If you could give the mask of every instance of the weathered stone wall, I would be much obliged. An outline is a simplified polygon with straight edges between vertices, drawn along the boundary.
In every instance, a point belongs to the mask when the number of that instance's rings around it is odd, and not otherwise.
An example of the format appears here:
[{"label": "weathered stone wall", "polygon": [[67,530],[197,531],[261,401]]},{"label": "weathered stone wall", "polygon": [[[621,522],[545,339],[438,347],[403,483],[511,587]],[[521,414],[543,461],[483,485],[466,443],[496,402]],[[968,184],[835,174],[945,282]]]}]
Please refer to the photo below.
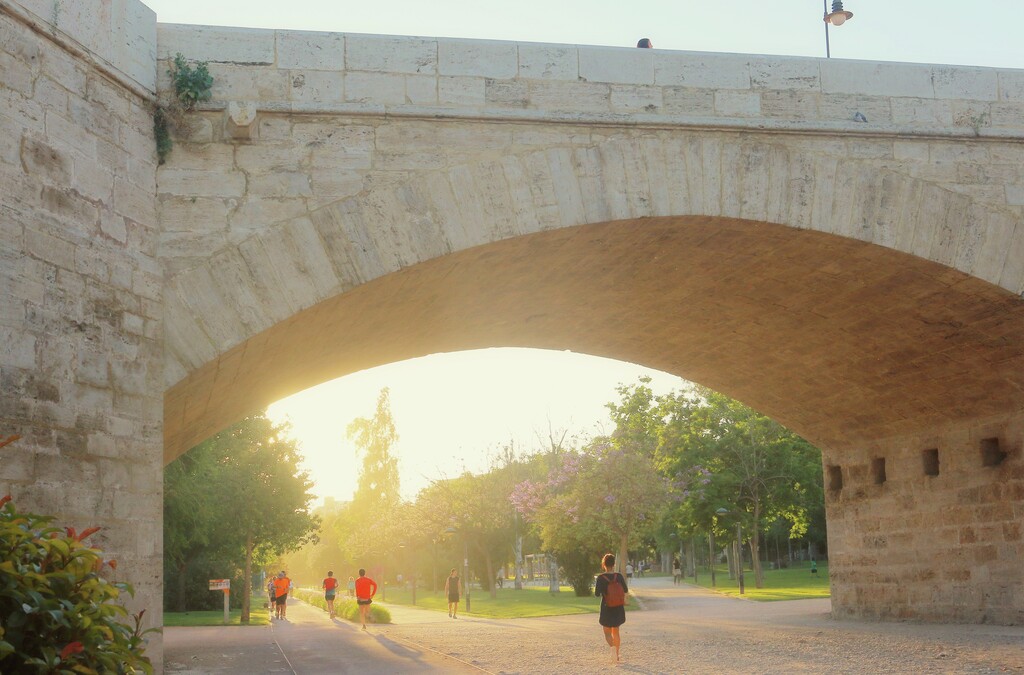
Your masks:
[{"label": "weathered stone wall", "polygon": [[824,464],[834,613],[838,615],[888,619],[911,619],[973,623],[1024,624],[1024,580],[1020,574],[1024,553],[1024,418],[1015,417],[977,421],[942,434],[926,433],[838,455],[826,453]]},{"label": "weathered stone wall", "polygon": [[[20,507],[54,515],[62,525],[104,528],[89,540],[119,561],[116,578],[134,584],[137,596],[127,603],[132,610],[147,609],[148,625],[159,625],[162,606],[162,446],[163,274],[157,259],[158,226],[154,199],[156,168],[152,122],[144,92],[153,85],[155,18],[140,2],[0,3],[0,434],[21,434],[21,440],[0,450],[0,492],[12,495]],[[145,40],[125,44],[122,32],[149,20],[149,56],[138,48]],[[114,43],[129,49],[130,59],[122,61],[108,47]],[[58,17],[34,15],[29,9],[68,11]],[[155,636],[149,654],[160,663],[160,638]]]}]

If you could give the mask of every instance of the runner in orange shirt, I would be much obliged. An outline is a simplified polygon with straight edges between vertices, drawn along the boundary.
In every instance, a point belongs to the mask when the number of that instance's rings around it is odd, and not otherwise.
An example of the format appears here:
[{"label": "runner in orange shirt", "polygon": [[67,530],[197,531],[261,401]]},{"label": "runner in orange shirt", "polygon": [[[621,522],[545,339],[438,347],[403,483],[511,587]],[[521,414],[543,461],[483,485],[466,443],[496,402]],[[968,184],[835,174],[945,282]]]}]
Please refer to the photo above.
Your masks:
[{"label": "runner in orange shirt", "polygon": [[355,591],[357,602],[359,608],[362,625],[362,629],[366,631],[366,619],[374,596],[378,587],[375,581],[365,575],[365,569],[359,569],[359,576],[355,583]]},{"label": "runner in orange shirt", "polygon": [[333,577],[333,571],[329,571],[327,576],[322,583],[322,587],[325,592],[325,599],[331,619],[335,618],[334,602],[339,580]]},{"label": "runner in orange shirt", "polygon": [[275,603],[276,615],[278,619],[286,619],[286,613],[287,607],[286,603],[291,581],[283,569],[274,580],[274,585],[276,594]]}]

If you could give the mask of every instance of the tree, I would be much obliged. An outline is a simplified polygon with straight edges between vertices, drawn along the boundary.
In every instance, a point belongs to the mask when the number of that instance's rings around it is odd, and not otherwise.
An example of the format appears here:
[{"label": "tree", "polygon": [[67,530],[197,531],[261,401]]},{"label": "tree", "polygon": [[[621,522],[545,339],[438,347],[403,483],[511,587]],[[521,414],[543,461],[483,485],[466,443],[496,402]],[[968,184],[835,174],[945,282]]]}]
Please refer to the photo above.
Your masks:
[{"label": "tree", "polygon": [[382,563],[397,549],[403,534],[400,528],[399,511],[402,503],[397,459],[391,451],[398,438],[390,408],[388,388],[380,390],[374,415],[370,418],[357,418],[348,425],[347,434],[353,440],[362,459],[356,490],[347,518],[342,521],[345,531],[338,533],[345,537],[346,547],[353,557],[375,559]]},{"label": "tree", "polygon": [[313,496],[309,491],[312,486],[307,474],[298,470],[300,458],[295,442],[284,437],[288,427],[275,425],[261,413],[246,418],[183,455],[165,470],[165,561],[177,567],[179,590],[191,580],[186,573],[190,563],[200,557],[213,555],[234,569],[242,567],[242,623],[249,621],[253,564],[299,547],[315,538],[319,522],[309,509]]},{"label": "tree", "polygon": [[[693,394],[665,398],[661,410],[667,422],[661,430],[660,454],[663,469],[701,484],[700,496],[689,495],[689,512],[702,522],[714,522],[717,509],[728,510],[724,520],[742,524],[748,535],[757,588],[763,587],[759,538],[771,523],[781,518],[791,523],[793,534],[806,530],[808,494],[814,494],[815,475],[820,475],[820,452],[806,441],[773,420],[726,396],[705,388],[698,388]],[[675,454],[666,450],[675,447]]]},{"label": "tree", "polygon": [[584,451],[548,458],[553,467],[544,481],[525,481],[518,485],[512,499],[520,513],[539,528],[545,548],[555,553],[579,596],[588,595],[600,553],[617,546],[620,570],[626,564],[630,544],[639,541],[640,536],[657,525],[671,495],[670,485],[655,469],[651,459],[633,448],[631,443],[621,448],[604,439],[592,443]]}]

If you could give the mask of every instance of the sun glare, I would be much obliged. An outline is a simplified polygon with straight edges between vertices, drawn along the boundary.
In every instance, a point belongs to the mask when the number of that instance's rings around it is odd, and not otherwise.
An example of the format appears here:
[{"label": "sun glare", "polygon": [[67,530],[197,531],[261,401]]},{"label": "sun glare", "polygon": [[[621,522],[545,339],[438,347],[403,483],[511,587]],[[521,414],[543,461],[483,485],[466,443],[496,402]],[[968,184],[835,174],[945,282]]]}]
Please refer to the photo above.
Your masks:
[{"label": "sun glare", "polygon": [[485,470],[501,448],[512,443],[518,453],[528,454],[547,447],[549,436],[585,439],[611,430],[606,404],[617,399],[615,386],[634,383],[643,375],[652,377],[651,386],[658,394],[682,388],[684,379],[629,363],[568,352],[505,348],[432,355],[363,371],[322,384],[276,402],[267,411],[272,420],[291,423],[291,436],[298,440],[318,498],[350,499],[355,488],[360,459],[345,430],[353,418],[373,416],[379,390],[388,386],[393,417],[399,439],[396,445],[403,497],[410,498],[435,479]]}]

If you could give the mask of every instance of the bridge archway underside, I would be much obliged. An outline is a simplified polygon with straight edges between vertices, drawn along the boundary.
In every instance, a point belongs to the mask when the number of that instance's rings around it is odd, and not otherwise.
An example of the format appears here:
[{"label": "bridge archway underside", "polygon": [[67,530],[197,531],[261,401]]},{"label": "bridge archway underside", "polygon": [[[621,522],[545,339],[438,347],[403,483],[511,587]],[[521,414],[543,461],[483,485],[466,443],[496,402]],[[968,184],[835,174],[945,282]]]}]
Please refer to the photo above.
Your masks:
[{"label": "bridge archway underside", "polygon": [[431,353],[504,346],[568,350],[635,362],[670,372],[722,391],[778,419],[832,454],[926,431],[939,435],[955,425],[1024,411],[1024,304],[1018,296],[939,264],[882,247],[829,234],[740,219],[684,216],[625,220],[549,231],[479,246],[423,262],[324,300],[229,350],[171,388],[165,398],[165,462],[239,416],[302,389],[358,370]]}]

